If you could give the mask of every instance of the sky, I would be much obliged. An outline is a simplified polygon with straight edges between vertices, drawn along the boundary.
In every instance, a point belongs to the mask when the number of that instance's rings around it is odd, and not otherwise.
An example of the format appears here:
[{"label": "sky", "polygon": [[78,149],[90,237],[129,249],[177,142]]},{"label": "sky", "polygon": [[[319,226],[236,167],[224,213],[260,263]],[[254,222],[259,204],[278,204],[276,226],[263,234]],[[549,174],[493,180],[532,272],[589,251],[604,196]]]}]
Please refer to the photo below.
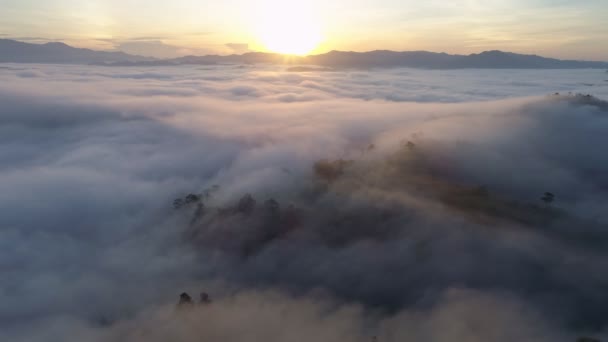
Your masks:
[{"label": "sky", "polygon": [[422,50],[465,54],[494,49],[525,53],[534,53],[553,57],[598,60],[608,60],[608,3],[604,0],[565,1],[561,0],[459,0],[450,1],[376,0],[294,1],[267,0],[255,1],[233,0],[216,1],[200,0],[146,1],[140,0],[0,0],[0,37],[39,42],[51,40],[61,40],[76,46],[103,49],[118,49],[128,52],[167,57],[190,54],[221,53],[241,53],[249,50],[303,53],[318,53],[334,50],[364,51],[378,49],[405,50]]}]

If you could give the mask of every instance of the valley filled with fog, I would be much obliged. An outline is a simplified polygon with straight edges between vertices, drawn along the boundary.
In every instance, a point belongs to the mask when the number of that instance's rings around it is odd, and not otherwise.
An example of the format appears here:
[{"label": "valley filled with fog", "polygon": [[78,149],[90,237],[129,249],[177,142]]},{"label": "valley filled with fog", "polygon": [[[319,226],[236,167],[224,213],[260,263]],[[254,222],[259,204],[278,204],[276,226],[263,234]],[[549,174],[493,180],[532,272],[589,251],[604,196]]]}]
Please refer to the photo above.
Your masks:
[{"label": "valley filled with fog", "polygon": [[[399,69],[339,70],[261,66],[116,67],[2,64],[0,76],[0,341],[373,341],[574,341],[581,336],[608,337],[608,153],[608,73],[602,70],[430,70]],[[182,312],[174,308],[180,293],[187,292],[197,298],[202,290],[210,294],[213,303]]]}]

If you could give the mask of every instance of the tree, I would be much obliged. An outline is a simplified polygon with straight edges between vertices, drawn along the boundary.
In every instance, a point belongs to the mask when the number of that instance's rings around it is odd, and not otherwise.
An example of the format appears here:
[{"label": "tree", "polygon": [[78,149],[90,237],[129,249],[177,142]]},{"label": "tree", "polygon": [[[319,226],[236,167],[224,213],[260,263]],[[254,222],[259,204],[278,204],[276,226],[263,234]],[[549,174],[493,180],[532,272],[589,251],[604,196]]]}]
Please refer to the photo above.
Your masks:
[{"label": "tree", "polygon": [[264,204],[264,206],[269,213],[275,214],[280,212],[280,204],[274,199],[268,199]]},{"label": "tree", "polygon": [[351,166],[355,162],[348,160],[339,159],[334,161],[324,160],[317,161],[314,166],[314,172],[317,177],[328,182],[332,182],[343,176],[347,167]]},{"label": "tree", "polygon": [[237,211],[244,214],[250,214],[255,210],[256,202],[254,198],[249,194],[247,194],[239,200],[237,207]]},{"label": "tree", "polygon": [[554,194],[550,192],[546,192],[542,198],[540,199],[544,202],[548,205],[549,205],[554,202],[555,198],[555,196]]},{"label": "tree", "polygon": [[190,204],[200,202],[201,200],[201,196],[199,195],[194,194],[190,194],[186,196],[185,200],[186,204]]},{"label": "tree", "polygon": [[180,198],[179,199],[175,199],[173,202],[173,205],[174,209],[181,209],[185,204],[184,200]]},{"label": "tree", "polygon": [[200,295],[200,299],[199,304],[204,305],[206,305],[211,304],[211,300],[209,294],[205,292],[202,292]]},{"label": "tree", "polygon": [[174,209],[181,209],[181,208],[194,203],[200,203],[202,199],[201,195],[194,194],[190,194],[183,198],[174,199],[173,204]]},{"label": "tree", "polygon": [[192,299],[188,293],[185,292],[181,294],[177,306],[178,309],[183,309],[192,307],[193,305],[194,304]]}]

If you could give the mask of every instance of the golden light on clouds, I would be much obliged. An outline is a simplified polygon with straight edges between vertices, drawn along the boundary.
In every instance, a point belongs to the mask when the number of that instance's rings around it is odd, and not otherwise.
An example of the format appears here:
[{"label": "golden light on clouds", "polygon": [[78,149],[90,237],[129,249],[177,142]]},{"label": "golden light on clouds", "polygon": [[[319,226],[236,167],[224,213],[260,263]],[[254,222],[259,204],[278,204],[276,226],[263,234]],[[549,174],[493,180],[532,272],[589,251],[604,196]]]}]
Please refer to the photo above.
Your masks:
[{"label": "golden light on clouds", "polygon": [[286,54],[299,55],[309,54],[319,47],[322,41],[322,34],[321,23],[312,6],[294,1],[266,0],[259,5],[256,9],[256,13],[254,17],[254,27],[256,37],[265,50]]}]

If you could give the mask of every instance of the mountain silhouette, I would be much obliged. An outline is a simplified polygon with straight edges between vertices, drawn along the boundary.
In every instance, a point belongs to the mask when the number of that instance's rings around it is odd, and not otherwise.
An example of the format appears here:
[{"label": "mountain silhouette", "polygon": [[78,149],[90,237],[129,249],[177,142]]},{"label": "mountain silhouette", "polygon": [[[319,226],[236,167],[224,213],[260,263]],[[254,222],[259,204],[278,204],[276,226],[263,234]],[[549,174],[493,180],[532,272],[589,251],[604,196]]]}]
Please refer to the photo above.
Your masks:
[{"label": "mountain silhouette", "polygon": [[608,68],[608,62],[600,62],[565,60],[547,58],[534,55],[528,55],[497,51],[488,51],[477,54],[465,55],[452,55],[444,53],[438,53],[423,51],[400,52],[381,50],[362,53],[333,51],[325,54],[308,57],[310,64],[333,67],[403,67],[437,69],[487,68],[513,68],[536,69],[565,69],[588,68]]},{"label": "mountain silhouette", "polygon": [[58,42],[54,42],[43,44],[32,44],[6,39],[0,39],[0,62],[5,63],[35,63],[80,64],[119,63],[152,61],[153,58],[131,55],[118,51],[114,52],[98,51],[87,49],[75,48],[63,43]]},{"label": "mountain silhouette", "polygon": [[455,55],[422,51],[399,52],[386,50],[378,50],[367,52],[356,52],[334,51],[323,54],[307,56],[287,56],[275,53],[252,52],[239,55],[226,55],[189,56],[163,60],[146,57],[130,55],[123,52],[112,52],[75,48],[62,43],[32,44],[4,39],[0,39],[0,62],[23,63],[96,64],[118,66],[157,66],[190,65],[241,64],[263,64],[314,65],[329,68],[380,68],[403,67],[431,69],[454,69],[477,68],[488,69],[505,68],[522,69],[553,69],[608,68],[608,62],[565,60],[499,51],[497,50],[467,55]]}]

